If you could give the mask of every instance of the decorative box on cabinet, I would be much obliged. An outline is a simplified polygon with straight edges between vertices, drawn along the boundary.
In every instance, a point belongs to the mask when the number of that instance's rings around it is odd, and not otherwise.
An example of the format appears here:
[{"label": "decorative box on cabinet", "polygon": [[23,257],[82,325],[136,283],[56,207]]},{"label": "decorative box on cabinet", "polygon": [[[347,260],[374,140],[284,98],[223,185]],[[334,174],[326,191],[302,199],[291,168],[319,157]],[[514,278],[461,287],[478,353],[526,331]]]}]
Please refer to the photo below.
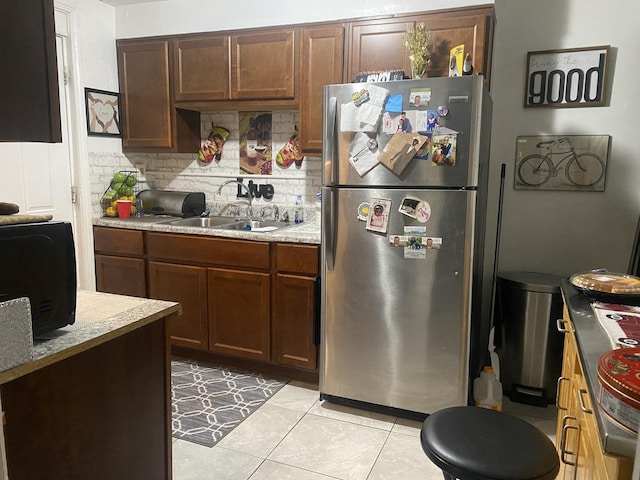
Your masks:
[{"label": "decorative box on cabinet", "polygon": [[146,297],[146,282],[144,252],[143,235],[142,231],[129,230],[100,227],[94,227],[94,242],[97,290],[103,292],[142,297]]},{"label": "decorative box on cabinet", "polygon": [[276,270],[274,286],[274,305],[272,317],[272,363],[311,370],[317,369],[317,348],[319,331],[318,304],[318,294],[319,250],[317,246],[278,243],[276,247]]},{"label": "decorative box on cabinet", "polygon": [[594,412],[598,405],[591,402],[591,395],[586,383],[584,371],[580,358],[576,339],[567,309],[565,307],[561,332],[565,333],[562,375],[558,381],[557,403],[558,413],[556,429],[556,444],[561,465],[557,479],[565,479],[630,480],[633,467],[632,460],[626,457],[617,457],[603,452],[602,445]]},{"label": "decorative box on cabinet", "polygon": [[117,49],[122,118],[123,151],[158,152],[179,152],[192,153],[197,152],[200,145],[200,112],[174,108],[171,91],[171,41],[167,39],[137,39],[135,40],[117,40]]}]

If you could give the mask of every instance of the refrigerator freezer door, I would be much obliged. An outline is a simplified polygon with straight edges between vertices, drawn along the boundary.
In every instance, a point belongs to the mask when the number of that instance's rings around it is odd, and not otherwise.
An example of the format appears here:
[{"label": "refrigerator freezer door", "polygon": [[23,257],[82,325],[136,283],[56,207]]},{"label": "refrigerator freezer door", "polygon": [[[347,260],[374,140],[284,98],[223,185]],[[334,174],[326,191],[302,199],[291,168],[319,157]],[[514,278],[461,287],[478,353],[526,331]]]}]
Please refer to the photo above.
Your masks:
[{"label": "refrigerator freezer door", "polygon": [[[439,124],[448,131],[455,131],[455,166],[433,166],[431,153],[427,159],[414,158],[399,175],[380,163],[362,177],[349,162],[349,155],[356,153],[363,134],[375,139],[378,147],[374,152],[380,153],[395,133],[384,133],[381,119],[376,132],[365,133],[350,131],[354,124],[350,122],[348,127],[343,124],[343,116],[353,112],[353,93],[367,87],[366,84],[350,84],[325,86],[325,97],[323,161],[323,185],[401,186],[405,187],[478,186],[478,168],[481,115],[488,110],[481,105],[491,101],[486,93],[480,76],[399,81],[374,84],[387,90],[392,98],[401,99],[401,106],[409,116],[434,112],[440,107],[446,107],[447,115],[440,117]],[[409,101],[413,92],[419,90],[431,94],[427,105],[417,107],[411,106]],[[394,122],[398,122],[400,112],[387,112]],[[413,133],[420,131],[415,124],[412,129]],[[434,132],[422,131],[427,137]]]},{"label": "refrigerator freezer door", "polygon": [[[330,197],[335,219],[322,233],[331,236],[332,242],[323,242],[323,283],[320,391],[324,394],[417,412],[430,413],[447,406],[467,404],[471,253],[473,212],[476,192],[457,190],[334,189],[324,188],[323,199]],[[394,246],[390,238],[403,234],[405,226],[426,226],[426,235],[443,239],[440,250],[424,249],[424,259],[405,259],[405,248]],[[358,206],[372,198],[391,199],[391,215],[386,234],[369,231],[357,217]],[[396,211],[406,195],[427,201],[431,208],[431,218],[424,224]]]}]

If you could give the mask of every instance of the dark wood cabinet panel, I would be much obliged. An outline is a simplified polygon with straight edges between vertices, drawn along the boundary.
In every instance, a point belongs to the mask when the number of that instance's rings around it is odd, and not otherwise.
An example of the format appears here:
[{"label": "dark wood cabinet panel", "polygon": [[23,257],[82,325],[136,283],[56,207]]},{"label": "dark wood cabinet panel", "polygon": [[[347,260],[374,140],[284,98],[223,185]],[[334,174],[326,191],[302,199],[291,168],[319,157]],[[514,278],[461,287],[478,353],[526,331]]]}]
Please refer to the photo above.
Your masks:
[{"label": "dark wood cabinet panel", "polygon": [[173,147],[172,138],[169,53],[170,45],[169,40],[149,40],[118,44],[118,64],[120,81],[123,136],[123,148],[132,147],[158,147],[169,148]]},{"label": "dark wood cabinet panel", "polygon": [[209,348],[211,352],[232,356],[268,362],[270,358],[270,314],[271,310],[270,297],[271,282],[269,273],[259,273],[225,269],[209,268],[208,273],[209,338]]},{"label": "dark wood cabinet panel", "polygon": [[130,230],[101,227],[96,226],[94,229],[94,248],[96,252],[117,254],[118,255],[133,255],[140,256],[144,254],[143,232],[136,230]]},{"label": "dark wood cabinet panel", "polygon": [[3,70],[0,86],[0,141],[29,142],[62,142],[61,118],[59,98],[59,89],[53,0],[0,1],[0,64]]},{"label": "dark wood cabinet panel", "polygon": [[196,153],[200,145],[200,116],[199,112],[175,108],[172,102],[171,89],[171,42],[167,39],[144,39],[140,40],[117,40],[117,51],[122,117],[123,143],[123,151],[150,152],[173,152]]},{"label": "dark wood cabinet panel", "polygon": [[230,93],[229,36],[207,36],[200,38],[175,39],[173,43],[174,67],[173,73],[174,85],[174,101],[184,101],[229,100]]},{"label": "dark wood cabinet panel", "polygon": [[487,79],[490,71],[490,52],[492,37],[492,15],[488,12],[484,14],[467,16],[439,14],[425,16],[422,20],[427,28],[433,33],[433,38],[431,50],[431,61],[426,75],[430,77],[446,77],[449,73],[450,50],[457,45],[464,45],[465,53],[470,53],[475,73],[483,73]]},{"label": "dark wood cabinet panel", "polygon": [[148,266],[149,282],[149,297],[155,299],[166,300],[180,302],[182,309],[182,315],[172,317],[170,321],[169,334],[173,344],[199,350],[208,350],[207,293],[207,276],[205,268],[156,262],[150,261]]},{"label": "dark wood cabinet panel", "polygon": [[358,21],[351,24],[348,77],[347,81],[353,81],[358,73],[368,71],[403,69],[407,77],[411,75],[411,66],[407,51],[404,45],[404,35],[407,30],[415,27],[416,23],[423,23],[434,34],[430,48],[431,60],[426,77],[448,77],[449,71],[450,49],[462,43],[465,47],[465,53],[470,52],[475,73],[483,73],[488,82],[490,67],[493,29],[493,7],[489,6],[442,10],[385,19]]},{"label": "dark wood cabinet panel", "polygon": [[276,268],[278,272],[298,273],[313,276],[317,275],[319,271],[319,249],[317,245],[289,244],[279,243],[276,247]]},{"label": "dark wood cabinet panel", "polygon": [[187,262],[204,265],[213,265],[270,270],[270,248],[269,243],[265,242],[238,240],[200,236],[176,234],[148,233],[147,238],[147,251],[150,258],[171,260],[181,262]]},{"label": "dark wood cabinet panel", "polygon": [[353,23],[351,27],[351,40],[349,58],[348,76],[347,81],[353,82],[358,73],[370,71],[403,69],[410,76],[411,68],[404,42],[404,35],[407,30],[414,27],[416,21],[407,19],[387,19],[385,20],[366,21]]},{"label": "dark wood cabinet panel", "polygon": [[52,480],[85,479],[100,480],[127,479],[171,479],[171,443],[170,354],[166,338],[165,321],[160,320],[57,362],[2,385],[2,409],[7,422],[3,424],[8,476],[13,480],[47,479]]},{"label": "dark wood cabinet panel", "polygon": [[96,286],[98,291],[103,292],[142,297],[146,297],[146,286],[145,263],[144,259],[138,258],[129,258],[95,254],[96,278]]},{"label": "dark wood cabinet panel", "polygon": [[337,25],[314,28],[303,28],[302,33],[301,60],[301,85],[299,98],[300,146],[303,153],[318,153],[322,152],[323,126],[323,86],[331,84],[338,84],[343,82],[344,60],[344,25]]},{"label": "dark wood cabinet panel", "polygon": [[272,361],[277,364],[313,370],[317,368],[317,348],[314,343],[315,307],[315,291],[316,285],[315,278],[294,275],[276,274],[274,289],[274,306],[272,318]]},{"label": "dark wood cabinet panel", "polygon": [[281,29],[270,31],[263,31],[259,33],[235,35],[231,37],[231,99],[252,99],[269,98],[291,99],[295,98],[296,68],[296,29]]}]

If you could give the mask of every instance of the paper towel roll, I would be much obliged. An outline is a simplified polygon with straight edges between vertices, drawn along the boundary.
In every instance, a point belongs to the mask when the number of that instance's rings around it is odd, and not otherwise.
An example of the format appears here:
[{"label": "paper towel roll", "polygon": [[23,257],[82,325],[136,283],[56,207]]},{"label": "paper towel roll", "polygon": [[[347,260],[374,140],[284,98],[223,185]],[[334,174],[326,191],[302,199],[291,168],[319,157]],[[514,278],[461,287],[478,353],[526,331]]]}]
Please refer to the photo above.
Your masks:
[{"label": "paper towel roll", "polygon": [[0,302],[0,341],[0,371],[4,371],[32,360],[33,358],[33,340],[31,312],[29,299],[25,297],[2,302]]}]

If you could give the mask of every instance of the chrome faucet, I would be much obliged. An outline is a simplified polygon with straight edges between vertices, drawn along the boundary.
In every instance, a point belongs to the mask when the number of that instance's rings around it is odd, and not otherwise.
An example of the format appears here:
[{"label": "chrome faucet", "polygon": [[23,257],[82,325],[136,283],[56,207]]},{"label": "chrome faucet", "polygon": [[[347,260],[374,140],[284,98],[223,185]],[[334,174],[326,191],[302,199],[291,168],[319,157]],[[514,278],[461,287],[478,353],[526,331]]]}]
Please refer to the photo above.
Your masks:
[{"label": "chrome faucet", "polygon": [[268,211],[270,216],[272,216],[274,221],[278,222],[279,220],[279,210],[277,205],[268,205],[270,206],[265,206],[261,208],[260,213],[261,220],[265,221],[265,216],[267,211]]},{"label": "chrome faucet", "polygon": [[237,180],[233,179],[224,182],[220,185],[217,191],[217,194],[220,194],[223,187],[226,185],[233,183],[238,185],[242,187],[246,190],[248,197],[248,204],[249,202],[248,211],[248,215],[249,219],[253,218],[252,201],[252,194],[248,186],[243,183],[244,182]]}]

